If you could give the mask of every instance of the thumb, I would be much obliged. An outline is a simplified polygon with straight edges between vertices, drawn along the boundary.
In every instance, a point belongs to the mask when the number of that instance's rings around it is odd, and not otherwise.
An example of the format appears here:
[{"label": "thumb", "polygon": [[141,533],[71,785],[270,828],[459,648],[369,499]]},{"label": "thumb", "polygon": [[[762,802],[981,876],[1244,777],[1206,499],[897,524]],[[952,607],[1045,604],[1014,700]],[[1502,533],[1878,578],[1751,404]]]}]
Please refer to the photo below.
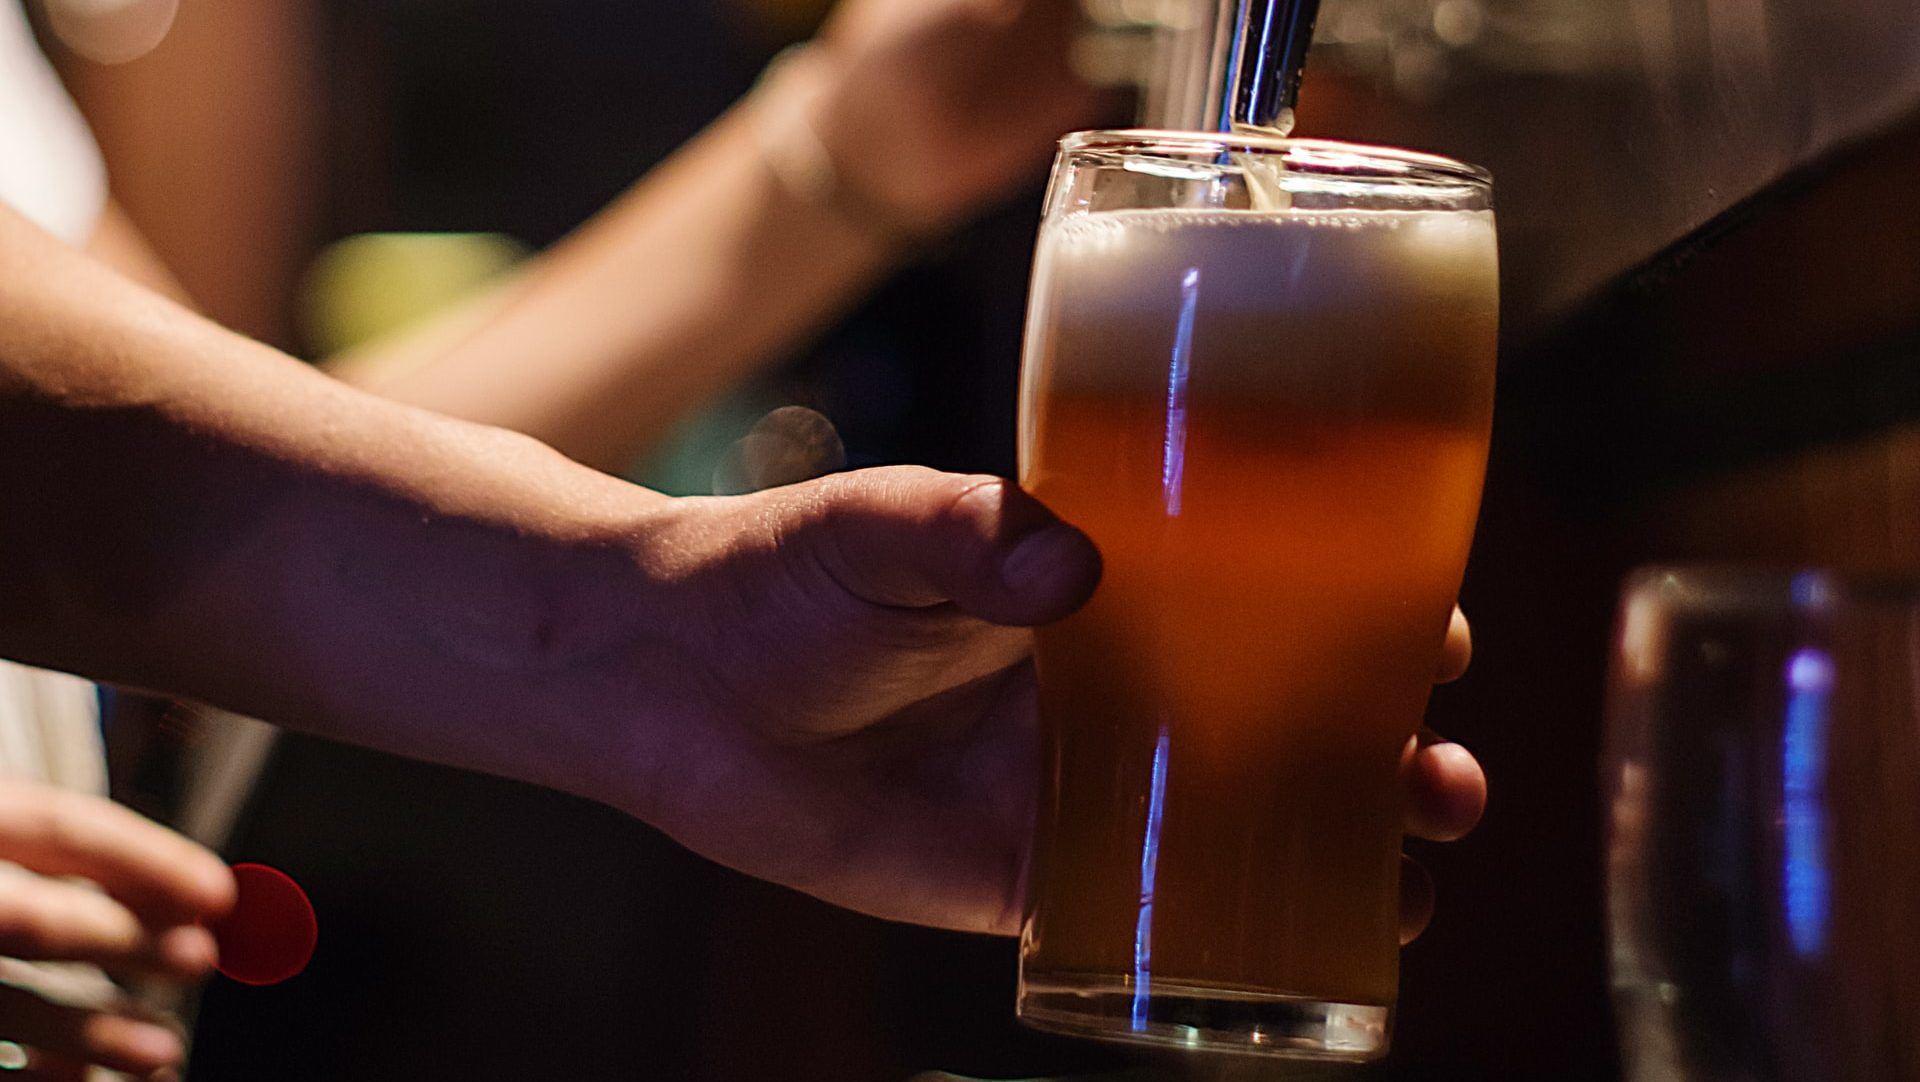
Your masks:
[{"label": "thumb", "polygon": [[927,607],[949,602],[971,615],[998,625],[1031,626],[1061,619],[1089,598],[1100,574],[1100,557],[1092,542],[1010,482],[998,477],[948,474],[916,467],[896,467],[841,474],[786,491],[797,495],[810,489],[809,512],[784,537],[788,551],[796,558],[817,562],[840,587],[868,603],[896,607]]}]

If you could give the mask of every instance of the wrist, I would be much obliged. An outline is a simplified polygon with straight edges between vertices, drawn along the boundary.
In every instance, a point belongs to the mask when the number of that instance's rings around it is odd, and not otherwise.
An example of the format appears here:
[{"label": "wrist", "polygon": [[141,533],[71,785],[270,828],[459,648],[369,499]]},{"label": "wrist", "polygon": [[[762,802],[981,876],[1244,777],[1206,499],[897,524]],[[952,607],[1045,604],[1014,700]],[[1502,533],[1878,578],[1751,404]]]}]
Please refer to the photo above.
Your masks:
[{"label": "wrist", "polygon": [[321,588],[337,595],[345,635],[327,634],[314,641],[308,683],[317,696],[288,710],[313,709],[312,729],[395,752],[544,785],[639,812],[651,803],[650,742],[658,731],[662,686],[672,679],[669,597],[647,559],[647,511],[624,531],[528,529],[491,522],[441,521],[411,529],[360,518],[367,535],[383,535],[334,563]]},{"label": "wrist", "polygon": [[792,197],[831,216],[890,249],[909,249],[924,245],[946,231],[951,216],[888,180],[888,170],[872,166],[831,119],[833,105],[845,91],[846,72],[823,47],[809,43],[789,48],[774,60],[749,98],[750,117],[759,154],[776,181]]},{"label": "wrist", "polygon": [[653,559],[658,514],[673,501],[568,462],[540,444],[517,435],[396,408],[401,438],[426,470],[317,485],[266,525],[250,569],[229,577],[274,582],[273,615],[263,622],[275,642],[268,680],[249,701],[227,703],[275,722],[402,754],[523,780],[629,806],[646,787],[619,766],[637,761],[623,754],[650,731],[655,701],[633,682],[613,689],[614,680],[640,666],[632,646],[661,615],[661,572]]}]

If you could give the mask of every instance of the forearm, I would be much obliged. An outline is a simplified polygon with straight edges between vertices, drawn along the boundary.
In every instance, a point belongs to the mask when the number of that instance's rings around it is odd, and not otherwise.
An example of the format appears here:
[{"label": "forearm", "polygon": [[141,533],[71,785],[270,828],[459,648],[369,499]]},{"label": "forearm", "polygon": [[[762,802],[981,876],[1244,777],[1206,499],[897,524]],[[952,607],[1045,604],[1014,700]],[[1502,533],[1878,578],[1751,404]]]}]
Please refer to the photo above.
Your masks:
[{"label": "forearm", "polygon": [[582,461],[609,469],[626,466],[696,409],[777,361],[847,308],[887,265],[892,247],[883,228],[797,196],[770,170],[756,136],[754,109],[784,109],[811,91],[807,71],[789,71],[712,126],[596,218],[489,297],[399,340],[347,359],[337,368],[346,378],[406,402],[531,434]]},{"label": "forearm", "polygon": [[0,499],[0,654],[111,680],[165,689],[346,739],[575,788],[571,770],[605,750],[579,746],[611,734],[544,732],[539,742],[512,738],[529,727],[493,724],[523,704],[547,665],[575,650],[591,650],[600,603],[611,591],[637,589],[648,577],[629,544],[660,498],[574,465],[531,441],[376,400],[183,312],[47,238],[9,212],[0,211]]},{"label": "forearm", "polygon": [[244,3],[185,2],[165,39],[150,54],[125,64],[101,64],[58,53],[63,75],[100,142],[116,197],[202,311],[223,325],[277,346],[291,342],[295,291],[315,241],[326,171],[320,119],[324,106],[316,0],[248,0]]}]

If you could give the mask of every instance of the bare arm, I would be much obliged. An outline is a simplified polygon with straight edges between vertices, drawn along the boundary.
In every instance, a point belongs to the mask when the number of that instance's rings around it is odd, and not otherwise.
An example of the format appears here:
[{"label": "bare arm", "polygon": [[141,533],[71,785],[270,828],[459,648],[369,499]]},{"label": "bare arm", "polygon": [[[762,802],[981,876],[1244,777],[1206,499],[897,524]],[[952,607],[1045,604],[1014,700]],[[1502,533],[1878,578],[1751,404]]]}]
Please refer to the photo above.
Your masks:
[{"label": "bare arm", "polygon": [[162,259],[116,198],[107,203],[85,248],[87,254],[139,285],[174,302],[197,310],[199,306],[185,286]]},{"label": "bare arm", "polygon": [[763,161],[751,106],[741,106],[719,120],[622,198],[493,293],[418,330],[333,363],[337,375],[396,399],[532,434],[580,461],[611,469],[630,464],[690,413],[774,362],[840,314],[892,263],[894,247],[884,232],[796,196]]},{"label": "bare arm", "polygon": [[294,291],[311,255],[320,193],[320,121],[325,108],[318,91],[314,0],[184,0],[170,34],[148,56],[109,67],[63,56],[62,73],[93,128],[108,162],[116,199],[162,256],[181,287],[214,321],[251,337],[282,346],[291,345]]},{"label": "bare arm", "polygon": [[[785,357],[855,302],[900,255],[907,237],[951,228],[1042,166],[1053,138],[1090,117],[1094,95],[1067,70],[1068,47],[1077,28],[1076,0],[848,0],[814,47],[578,231],[492,293],[417,330],[336,363],[344,378],[399,400],[532,434],[580,461],[610,469],[628,465],[695,409]],[[178,91],[213,80],[239,90],[230,73],[253,68],[242,47],[290,58],[289,71],[303,71],[298,0],[271,0],[278,17],[226,15],[258,26],[254,35],[216,34],[213,15],[187,16],[161,51],[128,71],[84,72],[79,96],[102,131],[116,184],[139,222],[213,317],[255,319],[228,294],[277,280],[273,255],[289,227],[265,211],[301,209],[297,176],[254,177],[264,152],[300,160],[302,122],[282,81],[269,84],[266,113],[289,114],[283,126],[221,125],[206,99]],[[193,208],[192,178],[209,166],[251,178],[251,195],[239,220],[165,220],[168,207]],[[768,164],[766,140],[805,156],[810,128],[840,175],[843,197],[822,200],[779,178]],[[182,170],[167,172],[148,148],[184,119],[210,142]],[[231,259],[231,270],[180,265],[181,256]],[[273,240],[263,253],[245,250],[253,231]]]},{"label": "bare arm", "polygon": [[380,400],[189,314],[0,210],[0,595],[0,656],[192,697],[329,736],[564,789],[628,810],[710,858],[872,913],[975,929],[1011,928],[1033,768],[1022,626],[1060,617],[1090,592],[1098,564],[1089,544],[1003,480],[914,470],[864,471],[741,498],[672,501],[573,463],[530,439]]},{"label": "bare arm", "polygon": [[[346,376],[402,400],[532,433],[582,461],[612,469],[627,465],[696,408],[781,359],[853,304],[911,240],[951,228],[1042,166],[1054,138],[1094,115],[1095,94],[1068,69],[1069,47],[1079,27],[1076,0],[852,0],[840,6],[818,40],[727,115],[498,294],[409,338],[376,347],[341,367]],[[810,198],[768,162],[822,152],[837,176],[838,197]]]},{"label": "bare arm", "polygon": [[[539,655],[536,630],[600,573],[642,582],[642,570],[608,540],[637,534],[634,522],[660,498],[569,463],[530,440],[378,401],[189,314],[54,242],[10,212],[0,211],[0,486],[9,507],[0,545],[0,653],[117,682],[163,688],[394,749],[562,783],[554,774],[570,737],[592,742],[585,728],[555,735],[556,762],[515,764],[477,737],[514,701],[512,669]],[[468,692],[486,684],[509,696],[491,708]]]}]

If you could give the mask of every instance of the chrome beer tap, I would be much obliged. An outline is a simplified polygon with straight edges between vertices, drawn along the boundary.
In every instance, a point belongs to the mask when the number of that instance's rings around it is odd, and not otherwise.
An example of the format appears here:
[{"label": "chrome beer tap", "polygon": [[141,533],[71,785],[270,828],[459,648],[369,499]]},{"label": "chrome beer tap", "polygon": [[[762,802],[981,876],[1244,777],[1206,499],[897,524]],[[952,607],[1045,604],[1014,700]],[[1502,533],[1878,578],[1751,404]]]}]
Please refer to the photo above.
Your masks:
[{"label": "chrome beer tap", "polygon": [[1210,128],[1225,131],[1252,129],[1287,134],[1294,125],[1294,109],[1320,0],[1223,0],[1219,5],[1224,19],[1219,78],[1220,95]]},{"label": "chrome beer tap", "polygon": [[1214,131],[1249,130],[1285,134],[1292,128],[1295,101],[1321,0],[1161,0],[1159,4],[1115,3],[1105,0],[1088,0],[1087,8],[1095,24],[1124,31],[1136,41],[1146,37],[1146,50],[1128,77],[1141,88],[1140,122],[1146,127]]}]

